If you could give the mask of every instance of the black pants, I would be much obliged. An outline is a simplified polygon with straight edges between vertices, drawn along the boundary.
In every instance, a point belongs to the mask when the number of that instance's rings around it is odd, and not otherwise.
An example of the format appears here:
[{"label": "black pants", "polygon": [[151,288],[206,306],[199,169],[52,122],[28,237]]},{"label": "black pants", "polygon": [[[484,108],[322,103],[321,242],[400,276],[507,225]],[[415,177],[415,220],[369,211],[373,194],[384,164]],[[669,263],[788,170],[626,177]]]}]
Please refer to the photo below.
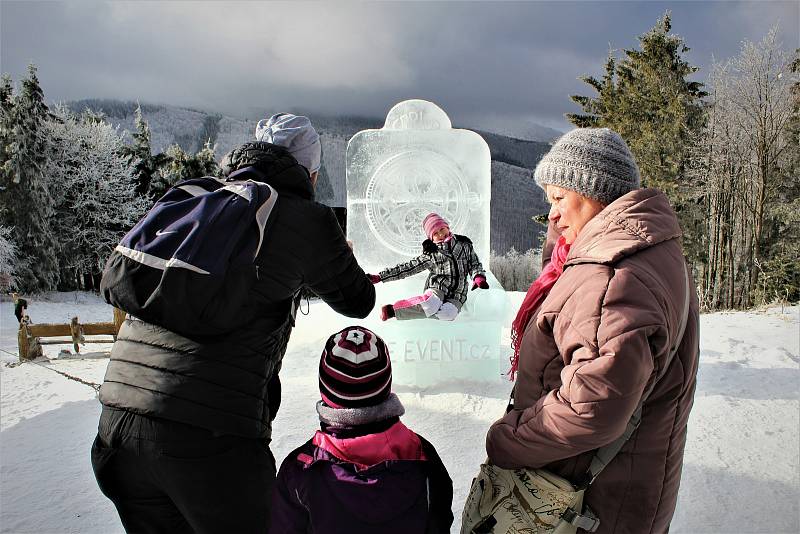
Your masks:
[{"label": "black pants", "polygon": [[217,435],[207,430],[175,422],[141,416],[125,411],[103,407],[98,433],[91,450],[92,465],[101,490],[115,505],[127,533],[247,533],[266,532],[269,524],[269,502],[276,475],[275,460],[266,441],[226,435]]}]

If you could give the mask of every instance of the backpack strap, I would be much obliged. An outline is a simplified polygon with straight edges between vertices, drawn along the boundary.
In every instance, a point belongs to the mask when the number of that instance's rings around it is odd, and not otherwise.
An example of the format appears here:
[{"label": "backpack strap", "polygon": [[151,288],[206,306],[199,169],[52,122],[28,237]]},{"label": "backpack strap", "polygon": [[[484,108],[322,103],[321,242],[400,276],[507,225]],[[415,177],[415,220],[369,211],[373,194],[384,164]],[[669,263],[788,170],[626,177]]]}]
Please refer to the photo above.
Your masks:
[{"label": "backpack strap", "polygon": [[[223,186],[228,186],[231,182],[248,180],[245,175],[254,175],[257,180],[250,180],[258,185],[265,186],[269,189],[270,193],[269,200],[262,205],[257,211],[256,216],[259,232],[259,238],[257,247],[254,256],[254,261],[260,252],[268,219],[272,212],[278,197],[277,191],[268,183],[266,174],[254,166],[248,166],[237,170],[231,173],[225,178],[210,177],[222,183]],[[258,264],[256,268],[258,272]]]},{"label": "backpack strap", "polygon": [[686,289],[681,322],[678,333],[662,367],[648,389],[644,393],[636,409],[630,419],[623,434],[614,441],[598,449],[595,454],[588,470],[577,484],[579,489],[587,489],[608,464],[612,461],[640,424],[643,404],[652,392],[656,385],[665,374],[676,354],[684,335],[688,317],[691,298],[690,289],[690,281],[686,264],[684,260],[683,267],[686,282]]},{"label": "backpack strap", "polygon": [[217,179],[224,183],[237,180],[242,180],[242,175],[249,174],[253,174],[258,177],[260,182],[266,182],[266,175],[260,170],[253,166],[247,166],[230,173],[226,178]]}]

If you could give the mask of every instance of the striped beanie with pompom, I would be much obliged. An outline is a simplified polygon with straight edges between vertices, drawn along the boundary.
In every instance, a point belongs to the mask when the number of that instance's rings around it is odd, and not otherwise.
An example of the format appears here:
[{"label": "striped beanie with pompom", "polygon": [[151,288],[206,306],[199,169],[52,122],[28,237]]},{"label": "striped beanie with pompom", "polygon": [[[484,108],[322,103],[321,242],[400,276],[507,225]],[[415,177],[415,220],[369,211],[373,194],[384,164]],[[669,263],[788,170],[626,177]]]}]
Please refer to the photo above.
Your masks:
[{"label": "striped beanie with pompom", "polygon": [[388,399],[391,390],[392,372],[389,352],[383,340],[370,330],[359,326],[350,326],[328,338],[320,360],[319,371],[319,384],[321,396],[324,403],[334,408],[353,408],[377,405]]},{"label": "striped beanie with pompom", "polygon": [[424,218],[423,223],[423,230],[428,239],[432,239],[433,234],[440,229],[444,227],[450,227],[447,221],[439,215],[435,213],[430,213]]}]

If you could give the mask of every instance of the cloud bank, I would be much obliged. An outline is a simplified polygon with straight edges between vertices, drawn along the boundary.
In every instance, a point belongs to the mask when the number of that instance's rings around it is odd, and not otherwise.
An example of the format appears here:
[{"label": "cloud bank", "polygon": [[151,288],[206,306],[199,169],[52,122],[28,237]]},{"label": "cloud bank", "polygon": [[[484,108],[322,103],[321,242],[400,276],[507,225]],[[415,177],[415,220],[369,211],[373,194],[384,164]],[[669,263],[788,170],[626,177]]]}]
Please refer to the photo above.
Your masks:
[{"label": "cloud bank", "polygon": [[437,101],[457,122],[491,115],[522,118],[565,129],[564,113],[576,111],[569,94],[589,94],[588,87],[576,78],[585,74],[600,75],[608,53],[637,45],[636,36],[647,31],[668,8],[672,11],[673,31],[686,39],[689,61],[703,69],[697,76],[702,81],[714,58],[724,59],[737,53],[743,39],[758,40],[777,22],[787,50],[800,46],[800,5],[796,2],[642,2],[418,3],[94,2],[23,2],[3,0],[0,4],[0,64],[16,81],[24,74],[28,63],[36,63],[47,99],[116,98],[198,107],[244,116],[266,109],[301,109],[319,113],[383,116],[395,102],[411,97]]}]

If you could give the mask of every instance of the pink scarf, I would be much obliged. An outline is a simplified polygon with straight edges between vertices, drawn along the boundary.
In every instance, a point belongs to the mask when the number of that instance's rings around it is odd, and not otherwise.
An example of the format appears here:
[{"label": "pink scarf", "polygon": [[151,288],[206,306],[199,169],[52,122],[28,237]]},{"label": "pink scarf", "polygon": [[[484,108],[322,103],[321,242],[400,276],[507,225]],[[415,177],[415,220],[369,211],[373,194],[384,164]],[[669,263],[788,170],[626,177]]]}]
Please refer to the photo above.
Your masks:
[{"label": "pink scarf", "polygon": [[389,460],[426,460],[419,436],[399,421],[383,432],[352,438],[339,438],[321,431],[316,432],[312,440],[313,444],[340,459],[355,464],[359,469],[364,469],[381,462]]},{"label": "pink scarf", "polygon": [[571,246],[565,242],[564,237],[559,237],[557,243],[552,252],[551,260],[538,277],[531,285],[512,324],[511,335],[512,348],[514,352],[510,359],[511,367],[508,373],[509,379],[513,381],[519,366],[519,359],[521,340],[525,330],[531,318],[550,291],[562,273],[564,264]]}]

